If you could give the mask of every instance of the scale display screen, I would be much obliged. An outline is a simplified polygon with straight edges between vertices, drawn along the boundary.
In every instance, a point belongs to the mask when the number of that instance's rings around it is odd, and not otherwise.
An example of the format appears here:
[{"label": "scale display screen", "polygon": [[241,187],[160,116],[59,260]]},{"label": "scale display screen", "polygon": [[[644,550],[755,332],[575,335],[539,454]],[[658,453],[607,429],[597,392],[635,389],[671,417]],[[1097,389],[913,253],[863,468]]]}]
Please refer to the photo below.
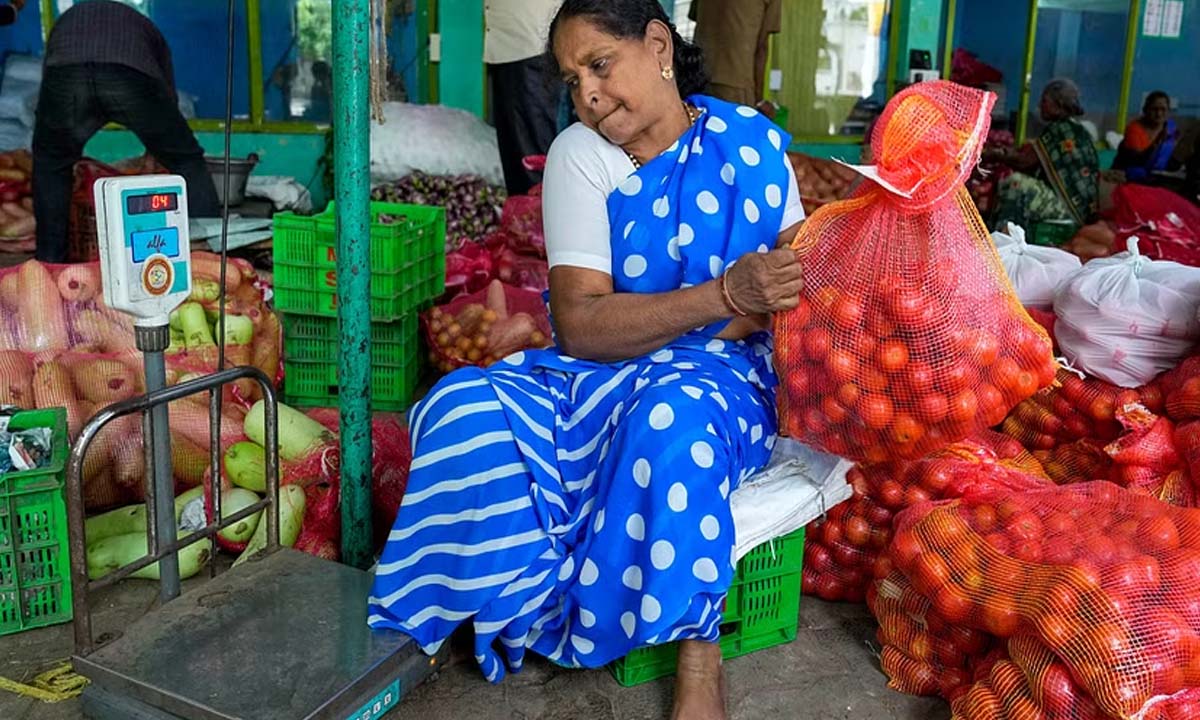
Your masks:
[{"label": "scale display screen", "polygon": [[129,215],[134,215],[173,211],[179,208],[179,197],[177,193],[168,192],[166,193],[155,193],[129,196],[126,200],[127,211]]},{"label": "scale display screen", "polygon": [[175,227],[167,227],[153,230],[137,231],[130,234],[132,253],[132,262],[141,263],[154,254],[160,254],[170,257],[178,257],[180,250],[179,228]]}]

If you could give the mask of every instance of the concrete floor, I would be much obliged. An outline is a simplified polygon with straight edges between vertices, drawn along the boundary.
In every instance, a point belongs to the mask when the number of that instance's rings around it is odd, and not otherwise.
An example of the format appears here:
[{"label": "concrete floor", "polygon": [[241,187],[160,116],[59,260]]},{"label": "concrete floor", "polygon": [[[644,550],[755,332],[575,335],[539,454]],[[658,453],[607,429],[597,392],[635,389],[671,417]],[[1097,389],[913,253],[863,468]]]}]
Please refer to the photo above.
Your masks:
[{"label": "concrete floor", "polygon": [[[807,598],[802,603],[797,641],[727,662],[730,717],[734,720],[786,719],[807,720],[948,720],[947,705],[937,700],[905,696],[888,689],[874,657],[874,624],[864,607],[830,604]],[[671,701],[671,678],[631,688],[621,688],[606,671],[570,671],[533,659],[521,673],[494,687],[483,680],[465,653],[466,662],[451,662],[434,681],[416,689],[390,717],[441,720],[472,718],[476,720],[657,720],[667,717]],[[0,675],[17,680],[28,679],[41,669],[68,656],[72,645],[70,624],[0,638]],[[155,606],[156,584],[134,580],[99,593],[93,604],[96,637],[114,632]],[[0,691],[0,720],[79,720],[82,716],[77,700],[52,705],[39,703]],[[202,579],[185,582],[185,592],[204,584]]]}]

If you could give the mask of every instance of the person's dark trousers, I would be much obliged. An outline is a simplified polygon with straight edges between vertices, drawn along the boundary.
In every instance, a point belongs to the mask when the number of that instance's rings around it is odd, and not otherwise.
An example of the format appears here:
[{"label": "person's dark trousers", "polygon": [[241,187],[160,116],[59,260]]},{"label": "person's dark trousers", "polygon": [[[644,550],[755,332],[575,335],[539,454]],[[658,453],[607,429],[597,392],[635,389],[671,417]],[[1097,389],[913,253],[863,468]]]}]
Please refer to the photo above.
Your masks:
[{"label": "person's dark trousers", "polygon": [[507,191],[510,196],[524,194],[540,180],[540,173],[526,170],[521,163],[526,156],[546,154],[558,130],[559,93],[545,70],[544,60],[540,56],[518,62],[488,65],[492,86],[492,112]]},{"label": "person's dark trousers", "polygon": [[64,262],[67,258],[67,239],[75,164],[81,159],[86,143],[107,123],[116,122],[131,130],[162,165],[186,179],[190,214],[195,217],[217,217],[221,212],[215,186],[204,161],[204,153],[180,111],[173,92],[163,83],[127,66],[110,63],[45,67],[39,98],[33,141],[33,191],[37,229],[36,258],[45,262]]}]

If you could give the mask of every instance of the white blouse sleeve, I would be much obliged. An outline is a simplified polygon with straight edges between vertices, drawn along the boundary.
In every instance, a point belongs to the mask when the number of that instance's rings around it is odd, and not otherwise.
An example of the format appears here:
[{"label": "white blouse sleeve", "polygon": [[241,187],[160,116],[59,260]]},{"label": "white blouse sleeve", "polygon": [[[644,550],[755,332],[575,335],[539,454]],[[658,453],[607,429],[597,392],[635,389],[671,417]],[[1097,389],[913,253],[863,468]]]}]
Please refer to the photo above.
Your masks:
[{"label": "white blouse sleeve", "polygon": [[611,253],[607,198],[613,188],[611,163],[606,157],[607,151],[613,150],[604,139],[582,125],[577,124],[568,128],[556,138],[549,151],[543,177],[543,219],[548,263],[551,268],[561,265],[579,267],[611,274]]},{"label": "white blouse sleeve", "polygon": [[788,174],[788,185],[787,198],[783,218],[781,224],[780,233],[805,219],[806,215],[801,199],[794,168],[784,156]]}]

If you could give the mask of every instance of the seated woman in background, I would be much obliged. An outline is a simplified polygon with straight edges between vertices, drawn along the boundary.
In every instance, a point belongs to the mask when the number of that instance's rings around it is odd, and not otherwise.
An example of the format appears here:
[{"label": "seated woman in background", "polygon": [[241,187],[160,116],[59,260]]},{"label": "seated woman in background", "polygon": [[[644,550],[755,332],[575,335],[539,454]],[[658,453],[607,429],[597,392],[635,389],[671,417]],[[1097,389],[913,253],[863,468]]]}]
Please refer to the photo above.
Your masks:
[{"label": "seated woman in background", "polygon": [[1132,182],[1146,182],[1154,172],[1174,170],[1179,165],[1172,158],[1180,137],[1180,132],[1175,122],[1168,117],[1170,109],[1170,97],[1164,91],[1154,91],[1149,94],[1145,100],[1141,116],[1128,124],[1112,168],[1124,171],[1127,179]]},{"label": "seated woman in background", "polygon": [[543,200],[552,310],[558,348],[518,353],[487,369],[465,368],[445,376],[411,412],[412,466],[405,497],[377,569],[368,623],[405,632],[431,653],[464,621],[473,624],[476,662],[490,682],[521,668],[527,649],[568,667],[599,667],[645,645],[680,642],[674,717],[695,720],[725,719],[719,644],[723,602],[733,577],[735,537],[729,494],[768,463],[777,429],[769,315],[798,305],[803,273],[789,244],[805,214],[786,153],[790,137],[755,110],[699,95],[706,83],[701,52],[678,36],[658,0],[566,0],[550,27],[550,48],[580,120],[554,140],[545,167]]},{"label": "seated woman in background", "polygon": [[1002,181],[998,192],[995,227],[1002,228],[1010,221],[1028,229],[1040,221],[1067,220],[1078,226],[1085,225],[1096,211],[1099,191],[1099,159],[1092,136],[1077,119],[1084,115],[1078,87],[1068,79],[1054,79],[1047,84],[1040,100],[1040,115],[1046,126],[1038,138],[1014,150],[1002,149],[985,152],[985,159],[1001,161],[1016,171]]}]

